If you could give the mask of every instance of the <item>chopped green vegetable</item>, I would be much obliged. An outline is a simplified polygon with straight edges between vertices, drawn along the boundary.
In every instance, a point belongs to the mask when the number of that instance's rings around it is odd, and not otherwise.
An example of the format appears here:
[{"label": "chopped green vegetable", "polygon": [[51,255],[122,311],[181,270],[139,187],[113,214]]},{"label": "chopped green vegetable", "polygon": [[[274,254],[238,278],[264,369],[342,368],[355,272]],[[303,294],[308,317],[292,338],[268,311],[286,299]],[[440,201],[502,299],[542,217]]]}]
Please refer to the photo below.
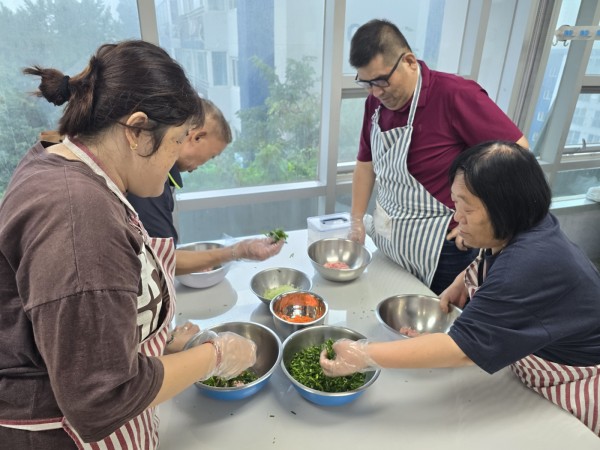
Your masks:
[{"label": "chopped green vegetable", "polygon": [[266,235],[266,236],[271,238],[276,242],[282,240],[286,241],[288,237],[288,236],[283,229],[278,228],[264,234]]},{"label": "chopped green vegetable", "polygon": [[327,377],[323,372],[319,362],[320,354],[323,348],[327,348],[327,355],[331,360],[335,355],[332,347],[333,343],[333,339],[328,339],[322,346],[314,345],[306,348],[293,356],[287,368],[290,374],[295,380],[308,387],[317,390],[325,392],[345,392],[354,390],[364,385],[366,378],[365,373],[356,373],[348,376],[338,377]]},{"label": "chopped green vegetable", "polygon": [[230,379],[226,379],[221,377],[215,376],[211,377],[206,380],[202,381],[202,385],[203,384],[214,387],[236,387],[248,384],[258,379],[258,376],[254,372],[249,370],[245,370],[239,375],[235,377]]},{"label": "chopped green vegetable", "polygon": [[296,290],[298,289],[294,286],[290,284],[286,284],[274,288],[268,289],[267,288],[263,294],[263,297],[267,299],[272,300],[280,294]]}]

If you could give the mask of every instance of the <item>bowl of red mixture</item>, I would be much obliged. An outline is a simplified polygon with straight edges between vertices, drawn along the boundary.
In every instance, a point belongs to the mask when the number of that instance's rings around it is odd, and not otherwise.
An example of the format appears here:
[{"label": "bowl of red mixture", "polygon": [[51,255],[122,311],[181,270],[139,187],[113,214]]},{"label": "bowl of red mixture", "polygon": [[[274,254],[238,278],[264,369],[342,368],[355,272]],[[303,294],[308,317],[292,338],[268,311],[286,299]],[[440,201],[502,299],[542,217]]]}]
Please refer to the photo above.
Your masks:
[{"label": "bowl of red mixture", "polygon": [[341,238],[327,238],[316,241],[309,245],[308,250],[308,255],[313,266],[318,273],[324,278],[331,281],[340,282],[348,282],[360,277],[370,263],[372,257],[370,251],[362,245],[352,240]]},{"label": "bowl of red mixture", "polygon": [[273,317],[275,330],[285,337],[298,330],[311,326],[323,324],[328,313],[328,304],[322,297],[313,292],[305,290],[298,290],[281,294],[273,299],[269,305],[270,311]]}]

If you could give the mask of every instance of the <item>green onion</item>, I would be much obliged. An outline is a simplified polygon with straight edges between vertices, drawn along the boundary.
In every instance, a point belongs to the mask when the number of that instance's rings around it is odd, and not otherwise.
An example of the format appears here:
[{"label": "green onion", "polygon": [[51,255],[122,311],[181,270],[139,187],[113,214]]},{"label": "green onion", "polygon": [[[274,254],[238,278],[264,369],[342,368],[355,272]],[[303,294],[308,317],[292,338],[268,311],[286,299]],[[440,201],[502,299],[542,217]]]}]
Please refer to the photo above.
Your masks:
[{"label": "green onion", "polygon": [[230,379],[226,379],[221,377],[215,376],[211,377],[206,380],[202,381],[202,383],[208,386],[224,388],[222,387],[235,387],[243,385],[248,384],[258,379],[258,376],[253,372],[249,370],[245,370],[239,375],[235,377]]},{"label": "green onion", "polygon": [[271,238],[275,241],[273,242],[279,242],[277,241],[282,240],[286,241],[288,237],[288,236],[283,229],[277,228],[264,234],[266,235],[266,236]]},{"label": "green onion", "polygon": [[287,368],[291,376],[300,383],[310,388],[325,392],[345,392],[354,390],[364,385],[366,378],[365,373],[356,373],[351,375],[339,377],[328,377],[323,372],[319,362],[320,354],[324,347],[327,351],[327,358],[332,359],[335,355],[333,348],[333,339],[328,339],[322,346],[316,345],[308,347],[295,354],[292,358]]}]

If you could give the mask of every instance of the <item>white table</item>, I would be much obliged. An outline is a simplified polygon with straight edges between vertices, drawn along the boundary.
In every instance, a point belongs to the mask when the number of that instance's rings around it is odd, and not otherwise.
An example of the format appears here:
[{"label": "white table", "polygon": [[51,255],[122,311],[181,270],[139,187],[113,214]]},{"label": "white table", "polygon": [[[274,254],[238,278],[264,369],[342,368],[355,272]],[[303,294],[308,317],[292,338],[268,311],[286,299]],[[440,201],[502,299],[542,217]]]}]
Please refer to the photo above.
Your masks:
[{"label": "white table", "polygon": [[[451,369],[386,369],[365,393],[354,402],[340,407],[322,407],[308,402],[297,393],[278,368],[266,386],[255,395],[243,400],[229,402],[210,399],[193,386],[160,406],[161,424],[161,450],[207,449],[303,449],[336,449],[407,448],[457,450],[488,449],[565,449],[573,450],[600,449],[600,439],[575,418],[526,388],[507,368],[491,376],[476,367]],[[367,245],[373,252],[373,260],[366,272],[357,280],[344,284],[327,281],[314,271],[306,254],[307,230],[291,231],[289,240],[279,255],[264,262],[236,262],[223,282],[211,288],[195,290],[179,285],[176,324],[191,320],[203,328],[230,321],[254,321],[273,327],[268,307],[259,301],[249,289],[250,278],[260,270],[271,267],[286,266],[302,270],[313,279],[313,290],[329,301],[330,311],[326,323],[349,327],[375,340],[394,339],[377,321],[374,310],[378,302],[389,296],[406,293],[432,294],[427,287],[376,251],[371,241]]]}]

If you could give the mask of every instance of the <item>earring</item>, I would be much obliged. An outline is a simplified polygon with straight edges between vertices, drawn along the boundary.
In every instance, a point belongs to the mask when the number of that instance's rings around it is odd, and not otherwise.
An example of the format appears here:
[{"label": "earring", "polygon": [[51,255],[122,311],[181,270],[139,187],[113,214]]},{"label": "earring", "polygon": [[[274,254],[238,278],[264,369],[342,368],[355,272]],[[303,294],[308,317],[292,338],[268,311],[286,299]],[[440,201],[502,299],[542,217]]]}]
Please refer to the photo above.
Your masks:
[{"label": "earring", "polygon": [[133,151],[136,151],[138,146],[138,144],[136,143],[134,143],[130,145],[130,149]]}]

